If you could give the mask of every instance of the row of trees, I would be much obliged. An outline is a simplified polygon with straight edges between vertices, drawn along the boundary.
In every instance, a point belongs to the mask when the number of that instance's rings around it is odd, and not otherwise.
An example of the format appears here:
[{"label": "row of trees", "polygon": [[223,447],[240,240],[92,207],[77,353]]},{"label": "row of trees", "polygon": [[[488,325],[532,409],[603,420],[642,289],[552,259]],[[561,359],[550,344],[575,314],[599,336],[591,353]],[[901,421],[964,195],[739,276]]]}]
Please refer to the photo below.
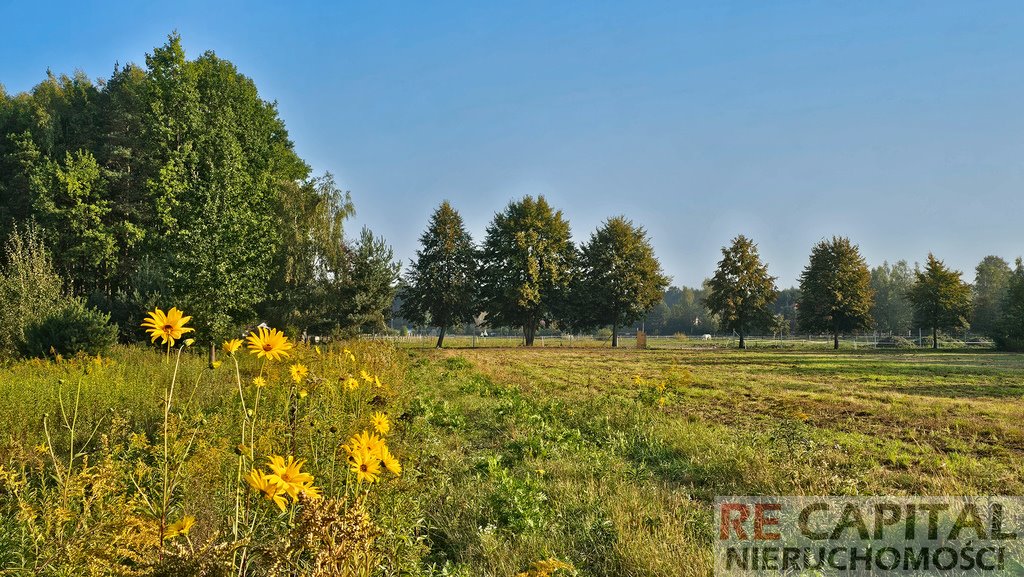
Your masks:
[{"label": "row of trees", "polygon": [[[905,262],[869,269],[857,246],[847,238],[835,237],[816,244],[802,273],[794,305],[797,329],[810,333],[832,334],[835,349],[839,347],[839,335],[876,328],[898,332],[913,324],[930,330],[934,348],[938,347],[939,331],[966,331],[974,318],[975,330],[991,337],[1003,348],[1020,348],[1024,340],[1024,266],[1019,258],[1015,271],[999,257],[987,257],[978,265],[975,286],[971,286],[962,280],[960,272],[951,269],[930,253],[923,269],[910,270]],[[705,305],[723,329],[737,332],[741,349],[745,346],[744,337],[754,330],[778,330],[779,291],[757,253],[756,244],[740,235],[722,250],[723,256],[714,275],[706,284]]]},{"label": "row of trees", "polygon": [[579,248],[572,243],[569,222],[542,197],[525,196],[495,215],[480,246],[475,245],[459,214],[446,200],[433,214],[420,240],[421,246],[403,281],[401,315],[418,325],[438,327],[438,348],[442,345],[447,328],[481,318],[487,326],[522,328],[526,345],[531,347],[539,327],[555,324],[575,331],[606,326],[613,327],[612,346],[617,346],[617,328],[640,319],[660,298],[669,281],[655,256],[645,230],[622,216],[607,219]]},{"label": "row of trees", "polygon": [[322,332],[380,326],[390,306],[399,268],[388,245],[365,229],[353,240],[346,239],[343,224],[355,211],[349,194],[339,189],[329,174],[315,176],[294,149],[275,104],[261,99],[253,82],[211,51],[189,61],[176,34],[146,57],[144,66],[116,66],[109,79],[96,84],[80,73],[73,76],[49,76],[28,93],[8,95],[0,87],[0,240],[12,238],[16,231],[38,230],[60,276],[74,294],[110,314],[125,330],[124,338],[134,337],[140,313],[155,304],[173,303],[193,314],[200,333],[217,339],[256,319]]},{"label": "row of trees", "polygon": [[986,257],[978,267],[974,287],[962,281],[961,275],[930,254],[924,268],[910,268],[905,261],[869,269],[857,246],[841,236],[816,243],[797,287],[779,291],[753,241],[738,235],[723,251],[715,273],[700,289],[669,287],[644,229],[621,217],[608,218],[579,248],[571,243],[569,223],[543,199],[526,196],[495,215],[480,246],[475,245],[457,211],[446,201],[436,210],[420,240],[421,247],[402,282],[400,315],[417,325],[438,327],[437,347],[442,345],[448,327],[481,321],[487,326],[521,328],[528,347],[540,326],[572,331],[611,326],[613,347],[617,345],[618,328],[643,319],[657,332],[735,331],[743,348],[746,336],[758,330],[784,334],[792,330],[831,335],[836,349],[841,335],[874,329],[904,335],[914,326],[927,328],[937,348],[940,331],[961,331],[971,327],[1008,348],[1022,345],[1024,276],[1020,261],[1015,272],[999,257]]}]

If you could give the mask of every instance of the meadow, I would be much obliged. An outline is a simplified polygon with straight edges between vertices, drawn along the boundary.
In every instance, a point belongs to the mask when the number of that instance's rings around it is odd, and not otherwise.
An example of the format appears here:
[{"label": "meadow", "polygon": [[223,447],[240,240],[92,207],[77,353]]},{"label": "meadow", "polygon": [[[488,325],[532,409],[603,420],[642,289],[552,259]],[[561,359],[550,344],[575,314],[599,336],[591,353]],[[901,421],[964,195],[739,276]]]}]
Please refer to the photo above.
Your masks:
[{"label": "meadow", "polygon": [[[106,357],[21,361],[0,370],[0,574],[203,574],[512,576],[516,575],[703,576],[711,575],[712,501],[716,495],[1020,494],[1022,490],[1024,356],[986,351],[950,350],[930,351],[826,350],[809,347],[747,350],[701,347],[641,350],[581,347],[482,347],[439,350],[363,341],[318,347],[296,346],[287,359],[269,363],[240,351],[212,369],[198,352],[183,350],[172,405],[164,404],[175,364],[164,352],[141,347],[120,347]],[[239,477],[276,455],[301,458],[312,494],[280,495],[283,507]],[[398,475],[381,468],[373,481],[355,473],[350,450],[362,430],[381,437],[401,466]],[[240,417],[240,390],[249,408],[256,392],[262,394],[257,416]],[[174,486],[160,506],[166,453]],[[288,368],[300,362],[309,373],[296,381]],[[388,419],[384,434],[373,428],[378,412]],[[254,425],[240,444],[239,422]]]}]

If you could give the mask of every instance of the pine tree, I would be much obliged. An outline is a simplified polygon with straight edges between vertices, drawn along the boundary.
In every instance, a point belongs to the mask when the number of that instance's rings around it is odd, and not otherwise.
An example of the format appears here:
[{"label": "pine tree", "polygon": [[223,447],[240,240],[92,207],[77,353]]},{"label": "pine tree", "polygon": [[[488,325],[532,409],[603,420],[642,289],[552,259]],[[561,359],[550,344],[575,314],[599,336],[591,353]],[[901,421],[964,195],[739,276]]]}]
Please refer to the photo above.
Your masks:
[{"label": "pine tree", "polygon": [[971,291],[969,286],[961,280],[961,273],[946,267],[942,261],[936,259],[930,252],[925,270],[916,272],[916,280],[908,295],[915,312],[915,321],[920,325],[931,329],[934,349],[938,348],[938,330],[959,330],[967,327],[971,306]]},{"label": "pine tree", "polygon": [[709,311],[718,316],[720,325],[723,329],[736,331],[739,336],[739,348],[745,349],[745,336],[753,329],[766,328],[771,320],[771,307],[777,296],[775,278],[769,275],[766,267],[761,261],[755,244],[749,239],[741,235],[735,238],[730,246],[722,248],[723,259],[719,262],[715,274],[708,284],[709,292],[705,299],[705,304]]},{"label": "pine tree", "polygon": [[477,270],[476,253],[472,239],[466,230],[461,215],[445,200],[434,212],[426,230],[420,237],[421,246],[406,275],[406,287],[402,292],[401,316],[417,324],[438,327],[437,348],[441,348],[447,329],[455,324],[472,322],[477,307]]},{"label": "pine tree", "polygon": [[827,241],[823,240],[813,247],[809,263],[801,275],[800,287],[801,295],[798,308],[798,323],[801,329],[810,332],[828,332],[832,334],[835,349],[839,349],[839,335],[852,331],[869,328],[872,324],[871,310],[873,302],[873,291],[871,287],[871,274],[857,246],[852,244],[847,238],[834,237]]}]

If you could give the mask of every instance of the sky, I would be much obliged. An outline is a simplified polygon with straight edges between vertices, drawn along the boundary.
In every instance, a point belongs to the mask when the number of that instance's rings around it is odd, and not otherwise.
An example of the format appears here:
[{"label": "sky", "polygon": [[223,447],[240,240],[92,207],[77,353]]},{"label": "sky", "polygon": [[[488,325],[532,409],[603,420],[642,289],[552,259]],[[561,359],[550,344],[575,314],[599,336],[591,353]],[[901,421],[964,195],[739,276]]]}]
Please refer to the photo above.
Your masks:
[{"label": "sky", "polygon": [[407,264],[432,210],[446,198],[461,212],[475,238],[480,239],[490,219],[514,198],[542,194],[570,220],[576,241],[583,242],[604,219],[621,213],[646,228],[673,284],[694,286],[713,273],[722,246],[738,233],[752,237],[781,288],[796,284],[814,243],[833,235],[850,236],[871,266],[900,259],[923,262],[930,251],[972,279],[975,265],[989,253],[1011,260],[1024,254],[1024,3],[1018,2],[465,2],[14,2],[0,0],[0,81],[10,94],[28,90],[51,71],[108,78],[116,62],[144,63],[144,56],[177,29],[191,58],[211,49],[254,80],[264,100],[276,101],[297,151],[319,173],[330,171],[357,204],[350,234],[364,225],[387,238]]}]

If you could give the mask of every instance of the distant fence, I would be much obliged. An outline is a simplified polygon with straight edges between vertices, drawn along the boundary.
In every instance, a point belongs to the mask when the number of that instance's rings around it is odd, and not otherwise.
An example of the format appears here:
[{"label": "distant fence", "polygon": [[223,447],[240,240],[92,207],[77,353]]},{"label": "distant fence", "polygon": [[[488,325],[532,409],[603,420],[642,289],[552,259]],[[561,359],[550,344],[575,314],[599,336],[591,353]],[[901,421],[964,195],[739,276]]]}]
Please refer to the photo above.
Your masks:
[{"label": "distant fence", "polygon": [[[738,345],[738,335],[712,335],[706,340],[703,335],[646,335],[646,349],[686,349],[734,347]],[[907,349],[928,348],[932,346],[930,335],[911,338],[903,337],[894,342],[888,335],[875,335],[840,336],[840,347],[846,349]],[[748,348],[827,348],[832,346],[833,340],[830,335],[788,335],[784,336],[756,335],[743,338]],[[444,340],[444,347],[459,348],[509,347],[523,346],[525,342],[523,336],[505,335],[447,335]],[[611,336],[555,334],[535,337],[534,347],[585,347],[590,348],[611,347]],[[378,334],[361,334],[360,339],[392,342],[399,346],[419,348],[435,347],[437,335],[427,333],[410,335]],[[939,348],[993,348],[992,341],[968,334],[966,338],[940,338]],[[619,348],[635,348],[637,344],[635,334],[623,334],[618,337]]]}]

